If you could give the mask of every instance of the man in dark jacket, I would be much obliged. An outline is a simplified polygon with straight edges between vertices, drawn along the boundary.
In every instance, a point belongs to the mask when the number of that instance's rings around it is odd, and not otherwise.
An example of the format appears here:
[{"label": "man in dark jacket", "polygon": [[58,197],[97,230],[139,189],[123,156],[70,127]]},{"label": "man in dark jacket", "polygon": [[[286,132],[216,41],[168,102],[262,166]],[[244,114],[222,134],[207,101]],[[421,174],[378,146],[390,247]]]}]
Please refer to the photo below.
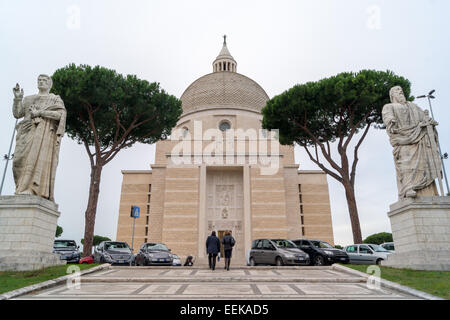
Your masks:
[{"label": "man in dark jacket", "polygon": [[235,244],[235,239],[232,237],[230,232],[226,232],[226,234],[222,239],[222,243],[224,247],[225,265],[225,270],[226,268],[228,272],[230,267],[230,262],[232,253],[232,249]]},{"label": "man in dark jacket", "polygon": [[216,235],[215,231],[212,231],[211,235],[207,237],[206,243],[206,247],[208,256],[209,266],[210,269],[215,270],[216,260],[217,255],[220,251],[220,241],[218,237]]}]

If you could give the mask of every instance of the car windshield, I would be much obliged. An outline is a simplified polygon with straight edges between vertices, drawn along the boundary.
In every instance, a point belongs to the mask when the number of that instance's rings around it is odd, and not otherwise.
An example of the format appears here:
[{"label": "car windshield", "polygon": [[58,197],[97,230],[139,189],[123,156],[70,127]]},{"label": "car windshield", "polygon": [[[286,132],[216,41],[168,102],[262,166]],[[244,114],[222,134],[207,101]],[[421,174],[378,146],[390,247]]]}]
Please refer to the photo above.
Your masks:
[{"label": "car windshield", "polygon": [[389,251],[379,245],[373,244],[369,244],[369,248],[370,247],[376,252],[387,252]]},{"label": "car windshield", "polygon": [[167,247],[163,244],[159,243],[150,243],[146,245],[147,250],[156,251],[169,251]]},{"label": "car windshield", "polygon": [[105,248],[106,250],[115,249],[125,249],[129,248],[127,244],[122,242],[108,242],[106,243],[105,244]]},{"label": "car windshield", "polygon": [[71,247],[76,247],[76,245],[75,241],[71,240],[58,240],[54,241],[54,248]]},{"label": "car windshield", "polygon": [[288,240],[270,240],[279,248],[297,248],[297,246],[292,242]]},{"label": "car windshield", "polygon": [[333,249],[334,247],[327,243],[328,242],[320,241],[311,241],[313,245],[317,248],[324,248]]}]

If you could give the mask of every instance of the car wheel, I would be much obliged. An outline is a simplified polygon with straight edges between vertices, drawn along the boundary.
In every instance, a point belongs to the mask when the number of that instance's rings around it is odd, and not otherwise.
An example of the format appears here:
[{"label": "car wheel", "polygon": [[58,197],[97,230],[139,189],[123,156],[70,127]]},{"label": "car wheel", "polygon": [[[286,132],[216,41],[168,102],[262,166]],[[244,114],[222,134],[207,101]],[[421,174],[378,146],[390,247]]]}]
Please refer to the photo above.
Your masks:
[{"label": "car wheel", "polygon": [[277,257],[275,263],[276,261],[276,266],[282,266],[284,265],[283,261],[281,257]]},{"label": "car wheel", "polygon": [[318,266],[322,266],[325,265],[325,261],[323,257],[319,255],[317,255],[314,259],[314,265]]},{"label": "car wheel", "polygon": [[379,258],[381,259],[377,259],[376,261],[376,265],[381,265],[381,261],[384,259]]},{"label": "car wheel", "polygon": [[250,262],[250,266],[256,266],[256,263],[254,258],[252,256],[249,261]]}]

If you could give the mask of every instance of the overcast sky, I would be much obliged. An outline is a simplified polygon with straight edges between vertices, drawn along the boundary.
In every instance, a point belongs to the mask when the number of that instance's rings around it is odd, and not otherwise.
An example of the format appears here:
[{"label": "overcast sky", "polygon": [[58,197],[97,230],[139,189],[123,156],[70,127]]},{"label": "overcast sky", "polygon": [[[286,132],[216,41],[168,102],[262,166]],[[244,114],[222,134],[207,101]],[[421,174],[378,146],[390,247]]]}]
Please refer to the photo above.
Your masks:
[{"label": "overcast sky", "polygon": [[[450,74],[450,21],[450,0],[381,0],[251,1],[156,1],[74,1],[48,1],[0,0],[0,113],[0,154],[7,154],[15,120],[12,115],[13,87],[18,81],[27,95],[37,93],[36,80],[40,73],[52,74],[57,69],[71,63],[103,66],[150,81],[158,81],[165,90],[178,97],[197,78],[212,71],[212,62],[221,50],[223,33],[227,35],[228,48],[238,64],[238,72],[256,80],[272,98],[296,84],[314,81],[345,71],[358,71],[362,69],[390,70],[409,79],[412,84],[412,95],[419,96],[435,88],[437,99],[433,101],[434,114],[440,124],[438,128],[443,151],[450,151],[450,120],[448,111]],[[384,131],[371,130],[361,148],[356,183],[356,194],[363,237],[377,232],[390,231],[390,224],[386,214],[390,204],[396,201],[397,193],[391,147]],[[61,212],[58,224],[64,228],[63,237],[80,241],[84,233],[84,214],[87,202],[90,167],[84,148],[65,136],[62,143],[56,181],[55,198]],[[148,169],[154,158],[154,145],[136,145],[132,148],[122,151],[103,170],[95,233],[115,239],[123,169]],[[328,176],[335,242],[344,245],[352,243],[352,234],[343,188]],[[299,148],[295,157],[301,169],[318,169]],[[14,184],[10,162],[2,194],[14,194]],[[419,107],[428,107],[426,101],[418,100]],[[2,174],[5,162],[1,161]]]}]

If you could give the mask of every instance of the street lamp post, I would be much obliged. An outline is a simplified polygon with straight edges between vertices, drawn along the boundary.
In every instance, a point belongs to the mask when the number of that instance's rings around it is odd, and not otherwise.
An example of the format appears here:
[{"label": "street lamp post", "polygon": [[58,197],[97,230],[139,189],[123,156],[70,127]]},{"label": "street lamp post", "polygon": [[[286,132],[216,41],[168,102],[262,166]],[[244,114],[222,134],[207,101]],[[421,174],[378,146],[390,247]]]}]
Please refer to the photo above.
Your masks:
[{"label": "street lamp post", "polygon": [[[444,177],[447,189],[447,194],[449,194],[450,192],[447,176],[445,166],[444,159],[447,159],[448,155],[446,152],[443,156],[441,151],[440,142],[438,138],[438,144],[439,154],[441,159]],[[432,108],[431,99],[435,99],[434,92],[436,91],[433,89],[427,95],[423,95],[416,97],[419,99],[423,98],[427,98],[429,103],[429,106],[433,121],[434,120],[435,120]]]},{"label": "street lamp post", "polygon": [[4,158],[5,161],[6,159],[6,162],[3,174],[2,179],[0,186],[0,196],[2,193],[2,191],[6,174],[9,161],[12,160],[13,156],[11,156],[11,152],[14,139],[18,120],[16,120],[15,125],[13,130],[13,134],[11,140],[8,154],[6,155],[5,153]]}]

